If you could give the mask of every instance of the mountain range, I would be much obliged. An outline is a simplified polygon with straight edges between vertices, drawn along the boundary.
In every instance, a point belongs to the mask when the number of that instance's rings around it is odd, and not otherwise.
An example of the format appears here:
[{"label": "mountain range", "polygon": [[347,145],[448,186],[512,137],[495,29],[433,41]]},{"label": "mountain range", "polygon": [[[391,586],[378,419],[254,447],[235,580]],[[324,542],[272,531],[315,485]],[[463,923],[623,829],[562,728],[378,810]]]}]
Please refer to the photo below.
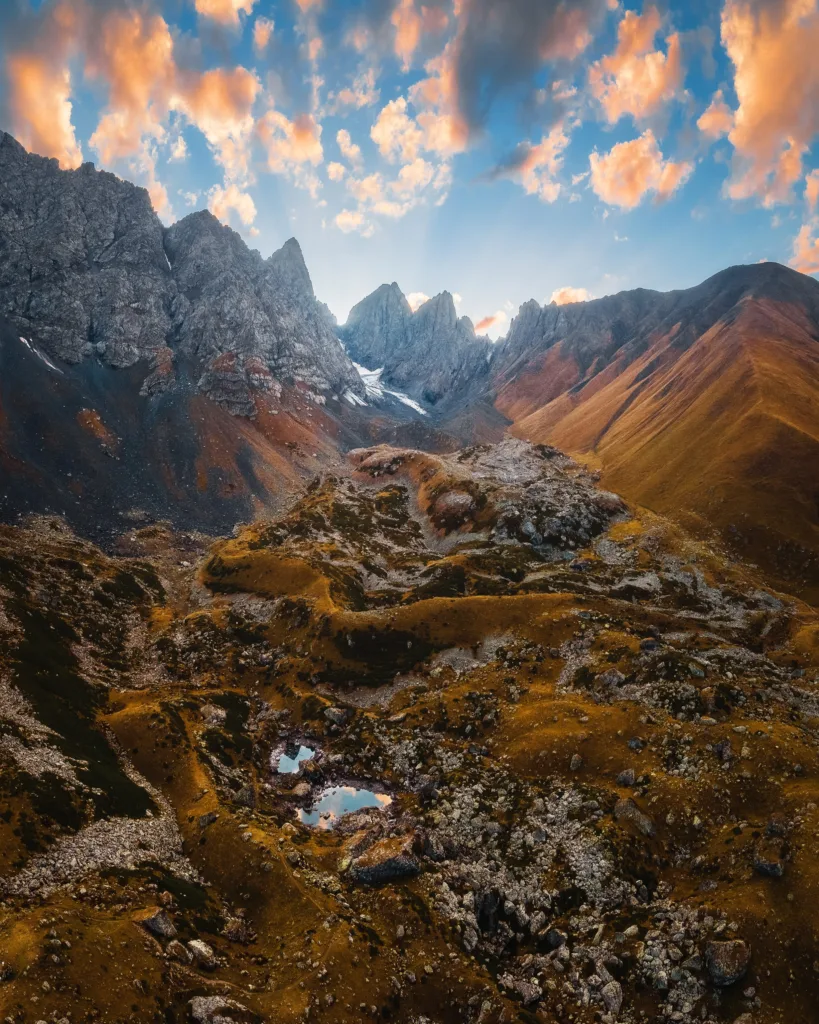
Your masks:
[{"label": "mountain range", "polygon": [[757,1024],[813,1020],[819,995],[815,932],[819,764],[819,283],[773,263],[728,269],[695,288],[665,294],[641,289],[569,306],[525,302],[501,341],[480,337],[446,291],[414,309],[396,282],[376,288],[340,326],[316,295],[299,244],[292,238],[266,260],[206,211],[164,228],[143,190],[89,165],[66,172],[0,135],[0,1020],[11,1023],[336,1024],[381,1020],[404,1024],[592,1023]]},{"label": "mountain range", "polygon": [[601,473],[604,484],[649,508],[682,519],[693,531],[717,531],[728,545],[798,591],[815,595],[819,563],[819,282],[774,263],[729,268],[694,288],[666,293],[639,289],[571,305],[524,303],[505,337],[493,344],[457,313],[452,295],[446,291],[413,310],[397,283],[385,284],[355,305],[342,326],[316,296],[300,247],[293,238],[266,260],[208,212],[197,212],[164,229],[144,190],[89,165],[63,172],[53,161],[30,154],[5,133],[0,138],[0,454],[8,479],[0,512],[7,520],[29,511],[58,511],[85,531],[122,531],[132,519],[161,516],[218,533],[299,491],[313,475],[338,468],[344,451],[365,444],[392,440],[439,452],[512,435],[564,448]]}]

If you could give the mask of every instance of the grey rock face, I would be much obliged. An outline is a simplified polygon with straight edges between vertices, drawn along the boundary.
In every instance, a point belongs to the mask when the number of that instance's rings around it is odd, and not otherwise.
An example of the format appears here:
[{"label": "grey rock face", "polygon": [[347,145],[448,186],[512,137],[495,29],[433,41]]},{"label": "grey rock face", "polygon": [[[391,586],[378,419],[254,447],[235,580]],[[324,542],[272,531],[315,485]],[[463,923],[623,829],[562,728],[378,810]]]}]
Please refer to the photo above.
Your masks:
[{"label": "grey rock face", "polygon": [[90,163],[72,171],[60,171],[56,161],[29,154],[10,135],[0,132],[0,309],[26,337],[35,332],[39,343],[51,357],[75,363],[94,353],[107,363],[119,367],[128,366],[165,346],[171,324],[170,307],[176,290],[163,249],[162,226],[153,211],[146,191],[105,172],[97,172]]},{"label": "grey rock face", "polygon": [[316,298],[298,242],[292,238],[266,261],[208,212],[194,213],[165,232],[152,208],[147,191],[87,164],[75,171],[61,171],[55,161],[29,154],[11,136],[0,132],[0,309],[25,337],[33,336],[49,357],[76,363],[93,356],[114,367],[126,367],[146,359],[146,377],[140,393],[148,397],[165,391],[174,381],[177,356],[189,358],[199,373],[199,389],[237,415],[255,415],[254,391],[276,392],[286,381],[302,382],[314,390],[364,395],[363,384],[335,335],[333,316]]},{"label": "grey rock face", "polygon": [[180,291],[174,306],[174,323],[180,351],[199,360],[204,370],[198,384],[206,394],[236,414],[253,415],[253,391],[276,391],[283,381],[301,381],[317,391],[364,393],[362,382],[333,331],[326,307],[317,301],[298,242],[292,238],[266,261],[254,250],[249,250],[239,236],[206,211],[186,217],[166,231],[165,246]]},{"label": "grey rock face", "polygon": [[383,379],[385,383],[431,405],[464,390],[476,380],[486,375],[491,344],[487,339],[476,336],[471,321],[466,317],[459,318],[452,295],[446,291],[427,302],[413,313],[400,288],[395,283],[382,286],[352,309],[347,323],[338,331],[353,359],[371,369],[384,368]]},{"label": "grey rock face", "polygon": [[413,315],[411,307],[397,283],[382,285],[373,293],[354,306],[341,332],[348,344],[348,349],[355,360],[370,369],[374,370],[387,365],[388,359],[392,354],[405,350],[409,341],[409,325]]}]

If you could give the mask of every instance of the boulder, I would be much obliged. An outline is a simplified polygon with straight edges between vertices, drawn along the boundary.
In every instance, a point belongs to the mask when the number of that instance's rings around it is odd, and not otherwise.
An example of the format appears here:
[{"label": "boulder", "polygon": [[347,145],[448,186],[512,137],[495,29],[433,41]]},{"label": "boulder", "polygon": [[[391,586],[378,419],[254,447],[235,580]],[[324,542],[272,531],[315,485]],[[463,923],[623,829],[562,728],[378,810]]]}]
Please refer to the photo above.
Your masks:
[{"label": "boulder", "polygon": [[419,873],[419,864],[412,852],[413,837],[402,836],[383,839],[377,842],[365,852],[351,861],[347,872],[354,881],[364,884],[374,885],[414,876]]},{"label": "boulder", "polygon": [[177,931],[168,913],[163,908],[156,908],[143,917],[139,918],[139,924],[154,935],[161,938],[173,939],[176,935]]},{"label": "boulder", "polygon": [[730,986],[742,978],[747,971],[751,956],[750,946],[742,940],[710,941],[705,948],[705,959],[707,968],[714,984],[723,987]]},{"label": "boulder", "polygon": [[656,830],[653,822],[638,806],[632,798],[626,797],[617,801],[614,808],[614,816],[618,823],[626,822],[632,825],[643,835],[649,838],[655,836]]}]

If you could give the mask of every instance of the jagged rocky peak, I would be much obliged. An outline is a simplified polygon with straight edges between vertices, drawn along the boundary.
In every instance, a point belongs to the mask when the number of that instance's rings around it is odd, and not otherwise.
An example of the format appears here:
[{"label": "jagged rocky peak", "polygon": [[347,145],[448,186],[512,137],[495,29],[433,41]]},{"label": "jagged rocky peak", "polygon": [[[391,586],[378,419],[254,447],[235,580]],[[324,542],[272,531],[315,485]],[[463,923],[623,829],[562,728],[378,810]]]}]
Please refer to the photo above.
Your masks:
[{"label": "jagged rocky peak", "polygon": [[271,254],[267,261],[268,273],[268,279],[276,282],[282,287],[293,293],[297,293],[311,299],[315,298],[313,286],[300,244],[295,237],[290,237],[280,249]]},{"label": "jagged rocky peak", "polygon": [[30,154],[11,136],[0,131],[0,277],[4,283],[0,309],[25,337],[34,336],[50,357],[76,363],[93,354],[112,366],[128,366],[164,347],[170,326],[170,307],[176,290],[163,249],[163,229],[151,206],[147,191],[87,163],[72,171],[59,170],[57,161]]},{"label": "jagged rocky peak", "polygon": [[353,308],[346,323],[338,332],[354,361],[371,369],[382,368],[384,382],[430,405],[434,405],[485,373],[489,341],[476,338],[473,325],[467,316],[459,319],[452,294],[445,291],[427,301],[414,312],[397,283],[382,285]]},{"label": "jagged rocky peak", "polygon": [[50,358],[75,363],[92,356],[115,368],[146,361],[148,374],[141,394],[152,396],[174,384],[174,374],[168,369],[180,355],[192,361],[201,389],[235,413],[253,415],[255,391],[275,391],[291,379],[320,391],[365,393],[361,379],[337,339],[329,310],[316,300],[300,246],[293,238],[267,260],[206,210],[194,213],[165,230],[152,208],[147,191],[87,164],[74,171],[61,171],[56,161],[30,154],[10,136],[0,132],[0,280],[4,281],[0,310],[23,336],[33,339]]},{"label": "jagged rocky peak", "polygon": [[410,305],[397,283],[380,285],[376,290],[352,308],[346,323],[339,331],[353,360],[371,369],[386,367],[391,353],[398,351],[406,345],[408,340],[408,325],[413,313]]}]

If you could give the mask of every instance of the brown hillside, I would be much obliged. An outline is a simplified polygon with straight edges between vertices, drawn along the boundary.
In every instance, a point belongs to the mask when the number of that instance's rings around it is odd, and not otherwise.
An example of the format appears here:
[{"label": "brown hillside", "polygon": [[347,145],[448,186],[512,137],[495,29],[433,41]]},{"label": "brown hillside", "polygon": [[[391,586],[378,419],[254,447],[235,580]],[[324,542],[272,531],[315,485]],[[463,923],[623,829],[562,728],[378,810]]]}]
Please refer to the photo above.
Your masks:
[{"label": "brown hillside", "polygon": [[[657,512],[679,514],[693,513],[716,526],[735,547],[812,600],[819,598],[819,349],[815,319],[801,303],[748,295],[687,348],[679,346],[677,325],[657,338],[632,362],[622,350],[602,372],[586,375],[587,382],[551,398],[537,410],[518,418],[511,432],[534,441],[548,441],[574,453],[596,455],[607,485]],[[510,416],[515,410],[514,386],[507,382],[499,392],[498,406]],[[520,393],[533,394],[535,377],[530,363]],[[542,387],[548,396],[552,387],[551,372]]]}]

